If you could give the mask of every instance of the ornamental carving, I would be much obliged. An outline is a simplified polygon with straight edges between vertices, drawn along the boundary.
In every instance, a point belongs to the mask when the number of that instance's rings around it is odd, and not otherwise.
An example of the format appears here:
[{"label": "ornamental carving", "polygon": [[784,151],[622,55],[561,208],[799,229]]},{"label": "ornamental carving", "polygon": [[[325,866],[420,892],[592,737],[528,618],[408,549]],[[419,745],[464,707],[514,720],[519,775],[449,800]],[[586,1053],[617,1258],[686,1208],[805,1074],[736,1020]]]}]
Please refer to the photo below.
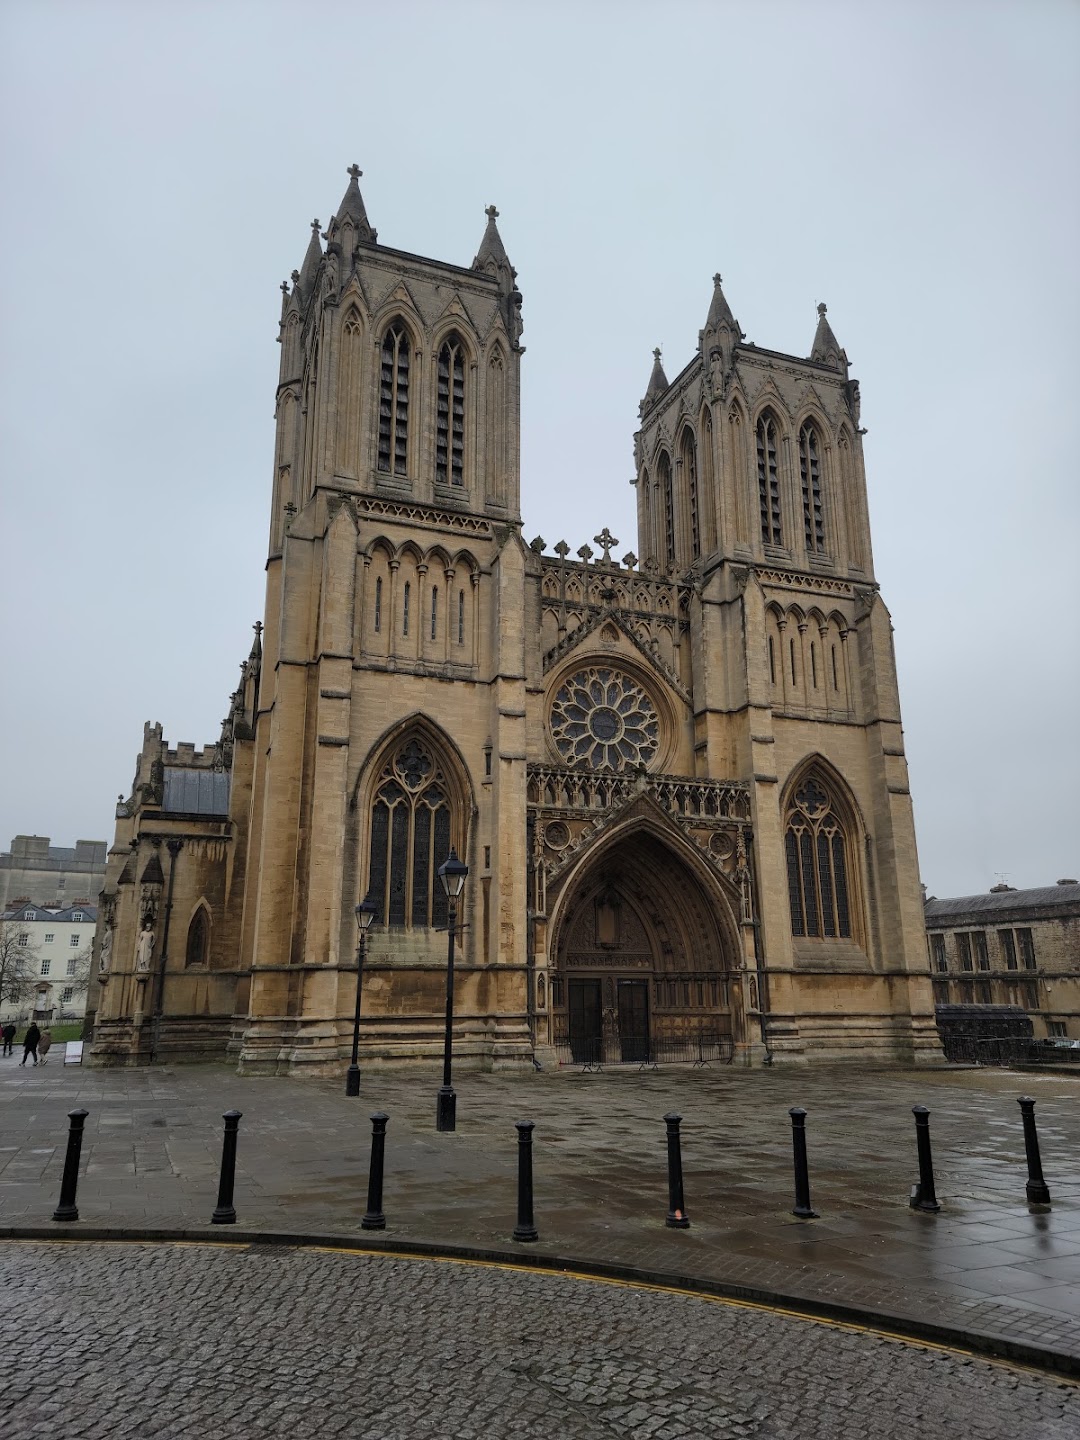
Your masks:
[{"label": "ornamental carving", "polygon": [[655,707],[643,687],[624,672],[604,667],[589,667],[573,673],[560,688],[553,701],[550,721],[552,736],[561,756],[568,764],[608,770],[648,766],[655,756],[659,745],[659,721]]}]

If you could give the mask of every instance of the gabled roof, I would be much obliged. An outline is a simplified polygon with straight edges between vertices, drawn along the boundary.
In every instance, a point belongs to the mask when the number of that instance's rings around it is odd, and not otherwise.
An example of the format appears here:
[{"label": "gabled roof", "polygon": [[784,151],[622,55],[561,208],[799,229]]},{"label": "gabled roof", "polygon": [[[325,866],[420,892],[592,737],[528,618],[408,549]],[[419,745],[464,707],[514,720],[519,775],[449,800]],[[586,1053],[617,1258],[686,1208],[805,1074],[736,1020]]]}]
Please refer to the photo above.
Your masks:
[{"label": "gabled roof", "polygon": [[68,906],[63,908],[52,905],[45,905],[28,902],[3,912],[0,918],[10,921],[22,921],[28,923],[43,921],[63,923],[81,923],[73,918],[77,912],[82,916],[84,923],[95,922],[97,917],[97,906],[89,903]]},{"label": "gabled roof", "polygon": [[1059,912],[1067,907],[1074,907],[1080,914],[1080,883],[1069,883],[1024,890],[1015,889],[997,890],[983,894],[942,899],[933,896],[924,903],[926,924],[932,928],[939,928],[948,923],[964,923],[963,917],[974,917],[970,923],[993,923],[1035,912]]}]

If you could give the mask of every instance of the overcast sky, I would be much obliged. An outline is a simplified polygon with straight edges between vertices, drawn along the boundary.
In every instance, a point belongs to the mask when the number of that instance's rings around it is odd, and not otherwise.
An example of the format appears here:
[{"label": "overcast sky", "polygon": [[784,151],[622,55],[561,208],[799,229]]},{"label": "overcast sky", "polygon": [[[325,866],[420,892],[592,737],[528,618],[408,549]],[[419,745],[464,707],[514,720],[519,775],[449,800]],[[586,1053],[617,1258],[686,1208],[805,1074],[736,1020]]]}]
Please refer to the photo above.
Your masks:
[{"label": "overcast sky", "polygon": [[526,536],[581,545],[604,526],[633,546],[632,436],[656,343],[671,377],[692,357],[717,272],[749,341],[807,355],[821,299],[860,382],[877,576],[892,612],[923,878],[938,896],[984,891],[1002,874],[1021,888],[1080,874],[1078,487],[1080,7],[1071,0],[797,3],[369,4],[5,2],[0,4],[3,314],[0,575],[5,660],[0,705],[0,846],[20,832],[112,840],[115,795],[129,790],[144,720],[162,720],[169,740],[214,741],[263,604],[281,282],[301,262],[313,216],[327,223],[356,161],[370,218],[385,244],[469,265],[492,202],[524,295],[522,489]]}]

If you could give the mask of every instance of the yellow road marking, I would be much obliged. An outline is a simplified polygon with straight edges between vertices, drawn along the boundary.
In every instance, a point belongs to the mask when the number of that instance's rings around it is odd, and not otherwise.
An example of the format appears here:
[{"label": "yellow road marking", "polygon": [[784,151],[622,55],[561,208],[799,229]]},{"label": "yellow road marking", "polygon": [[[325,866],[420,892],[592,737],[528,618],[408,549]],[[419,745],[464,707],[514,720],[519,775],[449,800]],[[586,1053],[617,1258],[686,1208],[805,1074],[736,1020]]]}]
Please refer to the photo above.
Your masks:
[{"label": "yellow road marking", "polygon": [[99,1243],[105,1245],[168,1245],[178,1248],[202,1248],[215,1250],[245,1250],[253,1248],[303,1249],[311,1252],[356,1257],[443,1264],[492,1269],[535,1276],[571,1279],[591,1283],[680,1297],[735,1308],[742,1308],[858,1334],[874,1335],[902,1345],[978,1361],[1046,1379],[1075,1388],[1080,1387],[1080,1380],[1031,1365],[932,1340],[909,1336],[877,1326],[816,1315],[767,1302],[711,1294],[697,1290],[605,1276],[572,1269],[560,1269],[476,1258],[435,1255],[409,1251],[391,1251],[343,1246],[250,1241],[168,1240],[119,1240],[81,1241],[76,1237],[57,1236],[48,1240],[9,1236],[4,1243],[59,1245],[75,1243]]}]

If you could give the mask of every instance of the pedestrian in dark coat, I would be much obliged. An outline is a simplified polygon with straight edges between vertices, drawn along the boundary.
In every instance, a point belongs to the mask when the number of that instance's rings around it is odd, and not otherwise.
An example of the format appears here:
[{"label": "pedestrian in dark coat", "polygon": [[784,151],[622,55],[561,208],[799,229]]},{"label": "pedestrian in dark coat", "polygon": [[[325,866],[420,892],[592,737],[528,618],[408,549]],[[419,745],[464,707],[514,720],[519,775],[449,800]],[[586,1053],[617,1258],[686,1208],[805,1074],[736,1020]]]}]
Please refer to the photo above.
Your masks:
[{"label": "pedestrian in dark coat", "polygon": [[17,1028],[14,1022],[8,1022],[2,1027],[3,1047],[3,1056],[13,1054],[13,1046]]},{"label": "pedestrian in dark coat", "polygon": [[28,1056],[33,1056],[34,1066],[38,1064],[37,1049],[41,1033],[36,1023],[32,1021],[25,1034],[23,1043],[24,1047],[24,1055],[21,1064],[25,1065]]}]

